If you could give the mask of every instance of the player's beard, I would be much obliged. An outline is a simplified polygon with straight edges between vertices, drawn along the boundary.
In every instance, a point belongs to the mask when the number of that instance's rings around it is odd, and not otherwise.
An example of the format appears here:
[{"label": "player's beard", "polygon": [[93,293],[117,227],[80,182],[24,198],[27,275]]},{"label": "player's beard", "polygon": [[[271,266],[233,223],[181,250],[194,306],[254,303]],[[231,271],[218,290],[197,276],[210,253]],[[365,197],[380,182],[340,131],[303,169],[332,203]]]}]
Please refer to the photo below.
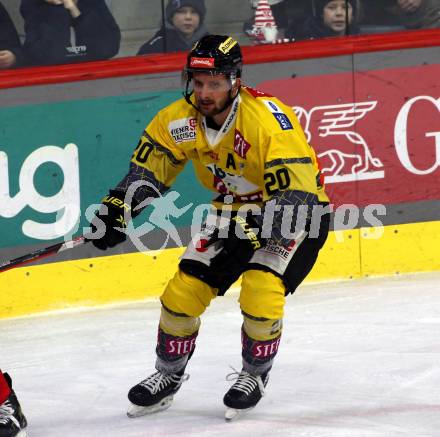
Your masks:
[{"label": "player's beard", "polygon": [[[221,100],[222,101],[216,102],[210,99],[201,100],[197,100],[197,109],[206,117],[212,117],[223,112],[228,109],[232,103],[232,101],[228,95]],[[209,104],[209,108],[203,107],[203,103]]]}]

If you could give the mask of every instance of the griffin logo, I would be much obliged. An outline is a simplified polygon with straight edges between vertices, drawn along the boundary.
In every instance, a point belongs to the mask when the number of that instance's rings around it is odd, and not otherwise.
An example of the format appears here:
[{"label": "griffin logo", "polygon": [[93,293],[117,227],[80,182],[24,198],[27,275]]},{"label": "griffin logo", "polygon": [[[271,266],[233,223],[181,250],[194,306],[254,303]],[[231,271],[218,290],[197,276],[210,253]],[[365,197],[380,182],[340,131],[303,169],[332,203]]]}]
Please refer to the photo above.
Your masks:
[{"label": "griffin logo", "polygon": [[325,183],[334,183],[385,178],[384,165],[381,160],[373,155],[366,140],[358,131],[358,123],[372,111],[376,108],[378,101],[362,101],[335,105],[316,106],[309,110],[296,105],[294,110],[303,128],[308,142],[315,143],[319,137],[331,137],[335,146],[319,154],[318,157],[322,164],[321,170],[325,178]]}]

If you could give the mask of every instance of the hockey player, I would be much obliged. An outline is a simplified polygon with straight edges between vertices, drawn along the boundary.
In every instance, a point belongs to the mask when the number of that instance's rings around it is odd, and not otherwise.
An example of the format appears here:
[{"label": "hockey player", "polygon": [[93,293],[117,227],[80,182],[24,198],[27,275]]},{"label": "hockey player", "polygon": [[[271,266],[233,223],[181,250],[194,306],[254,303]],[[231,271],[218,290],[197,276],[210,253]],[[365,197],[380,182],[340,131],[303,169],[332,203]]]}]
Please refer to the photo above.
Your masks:
[{"label": "hockey player", "polygon": [[[227,421],[256,405],[264,393],[272,365],[280,343],[285,296],[293,292],[311,269],[327,236],[329,216],[324,214],[320,226],[310,226],[310,209],[320,203],[326,204],[328,200],[320,180],[313,149],[309,146],[292,109],[276,98],[241,84],[242,56],[238,42],[228,36],[212,35],[203,37],[188,54],[184,77],[186,85],[184,97],[160,111],[146,128],[133,155],[128,173],[116,187],[109,192],[92,223],[96,237],[90,235],[94,245],[103,250],[124,241],[127,220],[140,212],[153,197],[168,190],[186,163],[192,160],[199,183],[216,193],[213,209],[199,235],[190,243],[181,260],[175,276],[169,281],[161,298],[162,306],[158,330],[156,372],[132,388],[127,395],[132,404],[127,415],[134,417],[168,408],[176,392],[188,377],[185,368],[194,350],[200,325],[200,317],[212,299],[223,294],[242,275],[240,306],[243,315],[242,336],[242,370],[237,373],[235,382],[224,397]],[[283,230],[283,217],[294,224],[300,216],[301,207],[309,210],[303,214],[309,233],[302,226],[295,232]],[[105,232],[99,230],[104,222]]]},{"label": "hockey player", "polygon": [[0,369],[0,437],[24,437],[27,435],[25,429],[27,425],[26,419],[22,412],[21,407],[14,391],[12,388],[12,382],[10,376],[6,373],[2,373]]}]

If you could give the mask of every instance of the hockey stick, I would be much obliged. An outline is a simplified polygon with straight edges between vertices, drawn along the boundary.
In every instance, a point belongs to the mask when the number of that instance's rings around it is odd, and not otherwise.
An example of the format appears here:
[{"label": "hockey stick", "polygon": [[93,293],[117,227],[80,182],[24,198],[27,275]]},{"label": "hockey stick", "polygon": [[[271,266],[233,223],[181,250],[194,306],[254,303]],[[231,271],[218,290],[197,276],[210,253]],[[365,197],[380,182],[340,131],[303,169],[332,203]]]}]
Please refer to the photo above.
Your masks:
[{"label": "hockey stick", "polygon": [[0,273],[23,265],[30,262],[42,259],[43,258],[54,255],[77,246],[81,245],[89,241],[84,236],[80,236],[66,242],[61,242],[45,248],[39,249],[35,251],[4,263],[0,264]]}]

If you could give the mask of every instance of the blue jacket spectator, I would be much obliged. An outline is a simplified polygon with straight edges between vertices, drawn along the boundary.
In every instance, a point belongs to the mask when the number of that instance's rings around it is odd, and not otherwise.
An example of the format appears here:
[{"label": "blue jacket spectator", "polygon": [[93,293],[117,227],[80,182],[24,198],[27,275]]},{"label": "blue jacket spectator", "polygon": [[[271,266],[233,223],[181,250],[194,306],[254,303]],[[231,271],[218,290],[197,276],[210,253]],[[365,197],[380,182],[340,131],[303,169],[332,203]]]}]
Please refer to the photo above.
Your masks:
[{"label": "blue jacket spectator", "polygon": [[196,41],[209,33],[204,25],[204,20],[206,13],[206,9],[204,0],[169,0],[166,9],[166,24],[148,41],[140,48],[137,54],[140,55],[156,53],[184,51],[190,50]]},{"label": "blue jacket spectator", "polygon": [[360,30],[357,24],[359,13],[359,4],[357,0],[315,0],[315,5],[313,15],[309,17],[302,23],[293,23],[286,32],[286,37],[297,40],[311,39],[358,34]]},{"label": "blue jacket spectator", "polygon": [[0,69],[7,69],[17,67],[23,65],[23,57],[22,46],[16,29],[8,13],[1,2],[0,4]]},{"label": "blue jacket spectator", "polygon": [[[117,54],[119,50],[121,36],[119,28],[104,0],[22,0],[20,10],[25,22],[25,38],[24,47],[25,53],[31,65],[40,65],[59,64],[85,61],[109,59]],[[71,32],[72,28],[75,36],[75,42],[71,42]]]}]

